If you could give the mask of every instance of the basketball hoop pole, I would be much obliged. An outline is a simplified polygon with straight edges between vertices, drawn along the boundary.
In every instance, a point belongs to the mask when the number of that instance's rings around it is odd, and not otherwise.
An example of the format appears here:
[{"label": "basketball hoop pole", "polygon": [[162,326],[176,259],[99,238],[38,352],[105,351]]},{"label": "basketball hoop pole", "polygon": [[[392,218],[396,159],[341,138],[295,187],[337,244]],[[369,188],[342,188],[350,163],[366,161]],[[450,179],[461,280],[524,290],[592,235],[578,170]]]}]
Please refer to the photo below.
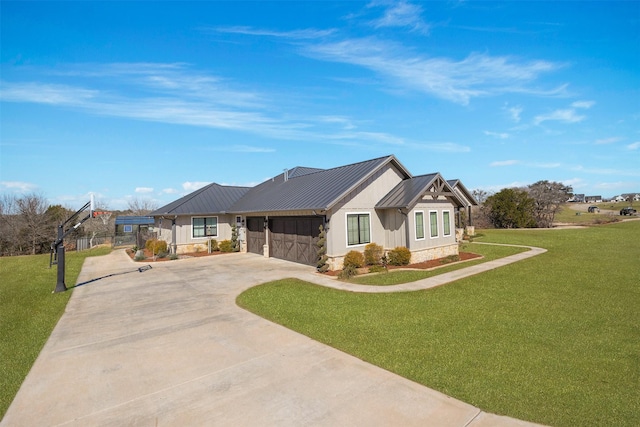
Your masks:
[{"label": "basketball hoop pole", "polygon": [[[51,246],[52,251],[56,251],[57,265],[57,281],[55,291],[55,293],[67,291],[67,288],[65,282],[65,257],[64,238],[70,233],[75,230],[87,220],[91,218],[94,207],[93,204],[93,194],[91,200],[64,222],[58,226],[57,233],[57,239]],[[90,209],[90,212],[76,224],[65,232],[65,225],[78,219],[81,213],[88,209]]]}]

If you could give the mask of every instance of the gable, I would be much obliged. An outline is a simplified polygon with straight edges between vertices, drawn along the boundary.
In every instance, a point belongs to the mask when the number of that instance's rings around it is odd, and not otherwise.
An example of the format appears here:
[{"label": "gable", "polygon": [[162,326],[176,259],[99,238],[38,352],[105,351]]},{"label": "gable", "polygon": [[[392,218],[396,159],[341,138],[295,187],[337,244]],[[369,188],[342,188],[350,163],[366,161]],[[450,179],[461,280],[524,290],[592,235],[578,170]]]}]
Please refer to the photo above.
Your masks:
[{"label": "gable", "polygon": [[444,197],[457,207],[464,206],[463,202],[443,177],[438,172],[426,175],[418,176],[407,179],[401,182],[376,204],[376,209],[396,209],[411,210],[420,200],[437,200]]}]

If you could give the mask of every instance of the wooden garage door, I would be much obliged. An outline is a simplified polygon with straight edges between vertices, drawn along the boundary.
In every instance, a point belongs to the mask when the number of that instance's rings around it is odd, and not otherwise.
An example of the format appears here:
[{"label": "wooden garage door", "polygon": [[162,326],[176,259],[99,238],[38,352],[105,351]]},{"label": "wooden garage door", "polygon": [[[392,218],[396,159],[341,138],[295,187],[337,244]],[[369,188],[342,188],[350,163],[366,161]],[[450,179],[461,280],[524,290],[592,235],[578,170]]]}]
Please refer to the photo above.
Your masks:
[{"label": "wooden garage door", "polygon": [[247,248],[248,252],[262,255],[264,252],[263,247],[266,243],[265,233],[264,226],[264,217],[247,217]]},{"label": "wooden garage door", "polygon": [[276,217],[269,220],[270,251],[270,255],[274,257],[308,265],[315,265],[317,257],[317,249],[315,245],[318,239],[319,231],[319,226],[323,223],[323,219],[318,217]]}]

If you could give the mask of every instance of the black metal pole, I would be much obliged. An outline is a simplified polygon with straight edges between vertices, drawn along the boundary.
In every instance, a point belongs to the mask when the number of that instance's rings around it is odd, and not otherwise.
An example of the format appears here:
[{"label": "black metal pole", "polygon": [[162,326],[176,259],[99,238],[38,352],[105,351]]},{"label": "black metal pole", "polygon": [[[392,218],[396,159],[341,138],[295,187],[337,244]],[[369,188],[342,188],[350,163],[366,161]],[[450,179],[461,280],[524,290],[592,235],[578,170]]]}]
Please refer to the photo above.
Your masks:
[{"label": "black metal pole", "polygon": [[63,292],[67,290],[65,283],[65,250],[63,241],[64,235],[64,224],[58,225],[58,243],[56,247],[57,259],[57,282],[56,287],[54,292]]}]

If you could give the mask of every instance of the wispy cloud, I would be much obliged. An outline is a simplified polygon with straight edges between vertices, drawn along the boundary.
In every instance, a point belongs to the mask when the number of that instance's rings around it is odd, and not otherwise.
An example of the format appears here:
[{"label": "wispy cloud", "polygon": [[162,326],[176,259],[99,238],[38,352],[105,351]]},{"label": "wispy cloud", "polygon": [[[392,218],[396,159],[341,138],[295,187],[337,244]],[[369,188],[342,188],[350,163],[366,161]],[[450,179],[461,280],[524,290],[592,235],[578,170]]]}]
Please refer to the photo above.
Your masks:
[{"label": "wispy cloud", "polygon": [[638,141],[631,144],[627,145],[627,149],[632,150],[639,150],[640,148],[640,141]]},{"label": "wispy cloud", "polygon": [[225,145],[223,146],[211,146],[206,148],[207,151],[225,152],[246,153],[271,153],[277,151],[273,148],[243,145]]},{"label": "wispy cloud", "polygon": [[604,138],[596,140],[595,143],[597,145],[606,145],[615,143],[620,141],[624,139],[620,137],[607,137],[609,138]]},{"label": "wispy cloud", "polygon": [[395,2],[391,1],[373,1],[367,6],[370,8],[381,7],[385,8],[383,16],[370,22],[374,28],[393,27],[401,27],[408,28],[414,31],[429,32],[429,25],[423,21],[421,15],[423,11],[423,7],[404,1]]},{"label": "wispy cloud", "polygon": [[495,161],[489,164],[491,165],[488,166],[493,167],[497,167],[510,166],[515,165],[520,163],[520,161],[516,160],[507,160],[503,161]]},{"label": "wispy cloud", "polygon": [[36,190],[38,187],[37,185],[30,183],[18,181],[0,181],[0,187],[8,190],[26,193]]},{"label": "wispy cloud", "polygon": [[206,32],[212,32],[238,34],[254,36],[262,36],[292,39],[312,39],[326,37],[335,33],[335,29],[320,30],[316,29],[304,29],[288,31],[280,31],[261,29],[245,26],[230,26],[226,27],[207,27],[202,30]]},{"label": "wispy cloud", "polygon": [[577,114],[576,110],[572,109],[559,109],[547,114],[539,115],[535,117],[534,122],[537,126],[538,125],[546,121],[557,121],[567,123],[575,123],[583,121],[587,117],[583,115]]},{"label": "wispy cloud", "polygon": [[144,194],[152,193],[154,190],[153,188],[147,187],[136,187],[135,189],[135,193]]},{"label": "wispy cloud", "polygon": [[484,131],[483,133],[488,136],[493,137],[500,139],[507,139],[511,136],[507,133],[503,133],[488,131]]},{"label": "wispy cloud", "polygon": [[188,193],[199,189],[205,186],[210,184],[210,182],[191,182],[187,181],[182,184],[183,190],[184,190]]},{"label": "wispy cloud", "polygon": [[588,109],[595,105],[595,101],[576,101],[571,104],[572,107],[575,108]]},{"label": "wispy cloud", "polygon": [[514,106],[512,107],[505,107],[506,111],[508,112],[509,116],[515,123],[519,123],[521,120],[521,113],[525,110],[520,106]]},{"label": "wispy cloud", "polygon": [[457,103],[467,105],[472,97],[496,95],[502,93],[526,93],[546,96],[559,94],[565,90],[565,86],[542,91],[531,84],[543,74],[557,70],[564,65],[543,60],[525,61],[510,57],[491,56],[486,54],[473,53],[460,61],[444,57],[430,57],[409,51],[401,45],[371,37],[308,45],[306,53],[315,58],[323,60],[357,65],[375,72],[395,86],[414,90]]}]

